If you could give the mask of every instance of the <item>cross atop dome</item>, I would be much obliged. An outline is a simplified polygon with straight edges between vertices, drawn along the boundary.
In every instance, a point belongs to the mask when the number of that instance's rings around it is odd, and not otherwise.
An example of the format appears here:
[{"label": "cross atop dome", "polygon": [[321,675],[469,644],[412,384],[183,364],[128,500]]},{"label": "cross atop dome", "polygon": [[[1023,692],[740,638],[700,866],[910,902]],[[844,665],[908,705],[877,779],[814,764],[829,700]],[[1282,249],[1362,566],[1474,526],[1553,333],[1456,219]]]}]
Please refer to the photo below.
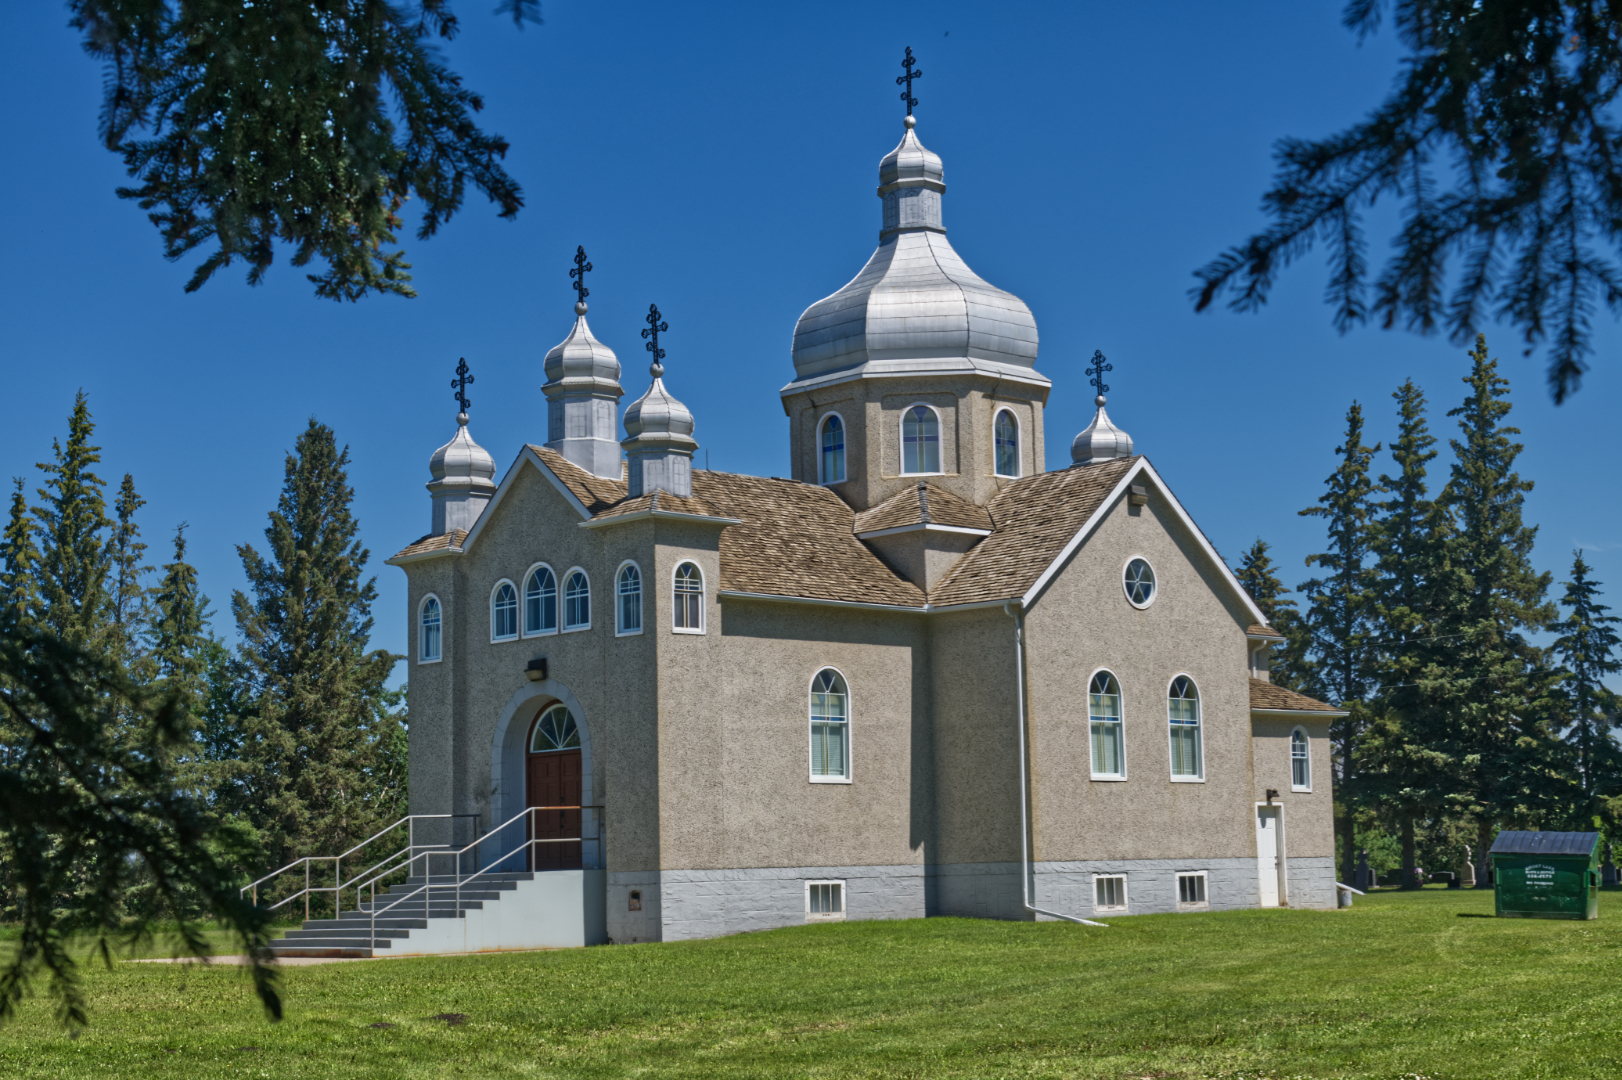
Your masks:
[{"label": "cross atop dome", "polygon": [[921,70],[913,70],[916,62],[911,49],[909,45],[905,50],[905,54],[902,63],[904,75],[896,77],[896,85],[906,85],[900,96],[907,106],[907,116],[911,118],[913,108],[919,103],[912,95],[912,82],[922,76]]},{"label": "cross atop dome", "polygon": [[578,245],[574,260],[575,268],[569,271],[570,276],[574,283],[572,287],[577,293],[577,301],[575,307],[577,315],[585,315],[587,307],[585,301],[590,292],[585,283],[585,274],[593,270],[592,264],[588,261],[582,245]]},{"label": "cross atop dome", "polygon": [[463,418],[459,421],[465,425],[467,413],[471,403],[466,394],[466,387],[475,381],[466,362],[465,358],[460,358],[455,372],[457,377],[451,381],[451,385],[456,391],[455,398],[459,405],[459,412]]}]

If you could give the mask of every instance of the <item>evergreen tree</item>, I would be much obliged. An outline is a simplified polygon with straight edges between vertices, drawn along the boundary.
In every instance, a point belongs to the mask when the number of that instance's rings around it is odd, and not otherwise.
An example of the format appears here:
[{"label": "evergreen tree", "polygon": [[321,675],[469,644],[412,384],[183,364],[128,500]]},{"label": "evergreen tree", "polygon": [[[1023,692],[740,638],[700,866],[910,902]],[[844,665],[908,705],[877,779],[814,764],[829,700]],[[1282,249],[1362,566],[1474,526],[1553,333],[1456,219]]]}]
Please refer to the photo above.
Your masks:
[{"label": "evergreen tree", "polygon": [[175,532],[173,561],[163,567],[163,576],[154,593],[150,637],[152,658],[163,687],[180,696],[188,712],[194,715],[200,713],[204,689],[204,647],[207,618],[207,599],[198,591],[196,570],[186,560],[185,524],[181,523]]},{"label": "evergreen tree", "polygon": [[1567,616],[1550,628],[1559,636],[1551,649],[1562,665],[1563,677],[1559,693],[1564,706],[1565,738],[1575,757],[1576,771],[1584,799],[1578,816],[1591,819],[1602,799],[1622,793],[1622,755],[1611,732],[1619,721],[1617,696],[1602,683],[1604,676],[1622,672],[1622,659],[1617,652],[1622,643],[1615,628],[1622,619],[1608,614],[1609,606],[1599,602],[1599,583],[1589,578],[1590,570],[1579,550],[1574,552],[1571,575],[1560,603]]},{"label": "evergreen tree", "polygon": [[369,553],[359,544],[347,476],[348,450],[338,450],[332,430],[312,419],[286,460],[283,490],[266,532],[269,558],[245,544],[238,547],[253,597],[237,591],[232,600],[254,700],[245,731],[250,803],[273,865],[304,854],[335,853],[369,834],[381,814],[371,789],[378,775],[375,730],[388,677],[398,657],[383,650],[366,651],[376,582],[361,577]]},{"label": "evergreen tree", "polygon": [[1432,635],[1441,649],[1417,680],[1428,706],[1408,719],[1411,737],[1433,758],[1431,799],[1449,812],[1474,819],[1482,851],[1496,823],[1537,824],[1566,800],[1570,785],[1554,766],[1556,748],[1543,713],[1549,680],[1543,672],[1544,656],[1526,637],[1549,624],[1556,613],[1546,597],[1551,575],[1537,573],[1529,563],[1537,528],[1524,525],[1521,506],[1533,483],[1520,478],[1513,466],[1522,446],[1511,439],[1520,432],[1505,422],[1510,411],[1508,385],[1489,356],[1484,336],[1477,336],[1465,402],[1447,415],[1459,418],[1460,436],[1450,441],[1455,460],[1441,499],[1458,530],[1448,546],[1453,581],[1433,607]]},{"label": "evergreen tree", "polygon": [[17,624],[31,624],[38,615],[38,592],[36,583],[39,555],[35,542],[36,524],[29,510],[24,492],[24,479],[14,478],[15,488],[4,533],[0,535],[0,616],[10,615]]},{"label": "evergreen tree", "polygon": [[1269,553],[1269,545],[1258,537],[1244,554],[1240,565],[1235,571],[1236,577],[1262,611],[1269,626],[1284,636],[1285,644],[1273,647],[1269,660],[1269,676],[1272,683],[1300,692],[1311,678],[1305,654],[1305,632],[1295,601],[1288,597],[1288,590],[1277,576]]},{"label": "evergreen tree", "polygon": [[140,639],[149,621],[147,591],[140,582],[152,568],[142,563],[147,546],[141,539],[134,513],[147,502],[137,494],[131,474],[125,473],[115,503],[115,516],[107,546],[110,578],[111,624],[115,654],[129,664],[135,661]]},{"label": "evergreen tree", "polygon": [[109,563],[105,535],[108,526],[103,495],[104,482],[90,470],[100,462],[99,448],[90,443],[94,427],[83,390],[79,391],[71,414],[66,444],[53,440],[54,461],[37,465],[47,476],[46,486],[38,490],[41,501],[35,511],[41,543],[36,575],[44,624],[59,637],[73,645],[96,653],[108,647],[108,629],[113,598],[109,593]]},{"label": "evergreen tree", "polygon": [[1304,618],[1307,647],[1312,662],[1310,692],[1347,710],[1349,714],[1331,722],[1331,739],[1335,750],[1338,832],[1343,844],[1343,872],[1349,875],[1356,864],[1352,808],[1357,798],[1356,743],[1364,722],[1363,703],[1375,682],[1375,628],[1376,586],[1370,558],[1372,552],[1370,463],[1380,448],[1364,446],[1362,407],[1355,401],[1347,412],[1345,437],[1335,453],[1341,460],[1326,482],[1327,488],[1318,505],[1301,511],[1301,515],[1322,517],[1326,521],[1329,551],[1307,557],[1307,565],[1321,567],[1326,573],[1299,586],[1309,605]]}]

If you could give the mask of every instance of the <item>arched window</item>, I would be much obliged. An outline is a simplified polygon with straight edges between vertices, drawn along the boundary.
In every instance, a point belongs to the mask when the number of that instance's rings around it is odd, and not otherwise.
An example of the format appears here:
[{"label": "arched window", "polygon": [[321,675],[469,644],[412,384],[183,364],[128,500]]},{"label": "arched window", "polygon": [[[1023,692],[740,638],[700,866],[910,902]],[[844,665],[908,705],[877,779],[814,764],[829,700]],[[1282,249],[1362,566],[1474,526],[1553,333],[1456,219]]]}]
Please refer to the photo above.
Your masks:
[{"label": "arched window", "polygon": [[836,414],[830,414],[824,418],[821,429],[819,474],[821,484],[837,483],[846,480],[845,461],[845,432],[841,417]]},{"label": "arched window", "polygon": [[491,625],[491,640],[506,640],[518,637],[518,603],[517,592],[510,581],[501,581],[492,594]]},{"label": "arched window", "polygon": [[1311,791],[1310,743],[1303,729],[1297,727],[1291,734],[1291,750],[1292,790],[1303,791]]},{"label": "arched window", "polygon": [[560,703],[546,710],[537,721],[532,731],[529,749],[531,753],[544,753],[577,748],[581,745],[577,725],[568,708]]},{"label": "arched window", "polygon": [[545,566],[539,566],[532,570],[525,583],[524,635],[533,635],[557,632],[558,627],[558,603],[556,578],[551,569]]},{"label": "arched window", "polygon": [[564,630],[577,630],[589,628],[591,623],[590,589],[588,579],[584,571],[576,569],[569,572],[565,580],[564,591]]},{"label": "arched window", "polygon": [[1171,758],[1171,774],[1173,779],[1203,779],[1200,704],[1197,688],[1187,676],[1179,676],[1173,680],[1168,695],[1168,706]]},{"label": "arched window", "polygon": [[842,676],[834,669],[824,669],[817,674],[812,683],[810,698],[811,779],[816,780],[849,780],[850,773],[848,729],[849,725],[848,692]]},{"label": "arched window", "polygon": [[442,619],[440,601],[434,596],[430,595],[421,603],[419,647],[419,664],[441,660],[441,641]]},{"label": "arched window", "polygon": [[675,571],[673,587],[673,627],[677,632],[698,633],[703,632],[703,583],[700,569],[692,562],[682,562]]},{"label": "arched window", "polygon": [[1005,409],[997,413],[994,424],[995,473],[999,476],[1016,477],[1020,476],[1019,439],[1017,422],[1012,412]]},{"label": "arched window", "polygon": [[1092,678],[1089,695],[1089,711],[1092,773],[1095,778],[1119,778],[1125,776],[1121,697],[1120,688],[1114,676],[1109,671],[1100,671]]},{"label": "arched window", "polygon": [[617,611],[617,634],[641,633],[642,628],[642,588],[640,572],[635,564],[627,563],[619,571],[616,588],[618,600]]},{"label": "arched window", "polygon": [[903,474],[932,474],[941,472],[939,421],[935,411],[919,404],[906,411],[903,421],[902,470]]}]

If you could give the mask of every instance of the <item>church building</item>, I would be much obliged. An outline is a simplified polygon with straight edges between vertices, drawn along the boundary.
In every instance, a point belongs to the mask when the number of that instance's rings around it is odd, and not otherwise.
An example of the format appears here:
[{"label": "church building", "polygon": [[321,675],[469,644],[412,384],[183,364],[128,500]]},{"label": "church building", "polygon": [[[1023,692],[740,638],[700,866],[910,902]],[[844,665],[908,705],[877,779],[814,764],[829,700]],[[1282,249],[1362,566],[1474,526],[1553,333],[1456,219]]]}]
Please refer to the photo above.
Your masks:
[{"label": "church building", "polygon": [[521,447],[504,471],[471,437],[465,403],[453,438],[430,458],[431,531],[388,560],[409,577],[410,802],[413,815],[478,815],[477,865],[557,883],[552,910],[579,943],[671,941],[823,920],[960,916],[1097,920],[1127,914],[1335,904],[1329,724],[1342,712],[1269,683],[1268,649],[1281,640],[1155,467],[1105,411],[1104,357],[1095,355],[1096,413],[1073,419],[1069,467],[1044,468],[1049,378],[1038,370],[1038,324],[1025,302],[977,277],[946,238],[943,161],[921,144],[910,108],[901,142],[880,161],[878,246],[855,278],[799,317],[781,391],[792,475],[768,478],[693,468],[704,425],[667,386],[656,308],[641,331],[653,354],[650,384],[622,413],[622,363],[587,323],[584,251],[577,255],[575,322],[544,360],[545,440]]}]

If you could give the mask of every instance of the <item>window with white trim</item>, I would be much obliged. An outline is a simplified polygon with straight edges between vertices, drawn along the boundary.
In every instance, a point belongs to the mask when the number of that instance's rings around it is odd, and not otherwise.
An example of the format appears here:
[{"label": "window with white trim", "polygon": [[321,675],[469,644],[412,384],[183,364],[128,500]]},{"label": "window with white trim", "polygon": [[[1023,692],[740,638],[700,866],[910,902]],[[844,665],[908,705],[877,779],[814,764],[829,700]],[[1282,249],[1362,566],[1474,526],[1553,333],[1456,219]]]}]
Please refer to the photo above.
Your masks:
[{"label": "window with white trim", "polygon": [[529,751],[533,753],[544,753],[579,748],[581,744],[577,725],[569,709],[560,703],[546,710],[539,718],[532,729]]},{"label": "window with white trim", "polygon": [[529,636],[554,633],[558,630],[558,601],[556,577],[550,568],[543,565],[533,568],[526,579],[524,602],[524,635]]},{"label": "window with white trim", "polygon": [[1207,872],[1202,871],[1181,873],[1177,874],[1178,906],[1180,910],[1208,907],[1207,890]]},{"label": "window with white trim", "polygon": [[1127,892],[1126,877],[1122,875],[1095,875],[1095,911],[1121,911],[1127,908]]},{"label": "window with white trim", "polygon": [[1157,586],[1155,573],[1149,563],[1142,558],[1133,558],[1128,563],[1123,574],[1123,586],[1128,600],[1135,608],[1147,608],[1155,598]]},{"label": "window with white trim", "polygon": [[1019,440],[1018,425],[1013,413],[1005,408],[997,413],[994,423],[994,454],[996,475],[1006,477],[1018,477],[1020,473]]},{"label": "window with white trim", "polygon": [[583,570],[576,569],[569,572],[564,584],[564,627],[565,631],[587,629],[591,625],[591,609],[589,580]]},{"label": "window with white trim", "polygon": [[1094,778],[1125,778],[1121,694],[1118,682],[1110,671],[1101,671],[1093,676],[1089,691],[1089,719],[1091,755],[1091,771]]},{"label": "window with white trim", "polygon": [[838,414],[830,414],[823,419],[820,434],[819,475],[821,484],[832,484],[846,480],[846,464],[845,431],[842,419]]},{"label": "window with white trim", "polygon": [[1292,791],[1311,791],[1310,742],[1303,729],[1298,727],[1291,734],[1291,761]]},{"label": "window with white trim", "polygon": [[640,571],[634,563],[627,563],[619,570],[616,587],[617,599],[617,634],[639,634],[642,629],[642,585]]},{"label": "window with white trim", "polygon": [[1186,676],[1179,676],[1174,679],[1168,692],[1168,712],[1172,779],[1183,780],[1203,779],[1202,731],[1199,695],[1195,684]]},{"label": "window with white trim", "polygon": [[819,672],[813,680],[810,695],[811,780],[815,781],[848,780],[850,776],[848,691],[843,676],[829,667]]},{"label": "window with white trim", "polygon": [[908,409],[904,416],[902,426],[902,473],[907,474],[935,474],[941,472],[940,435],[940,423],[936,411],[926,406],[918,405]]},{"label": "window with white trim", "polygon": [[419,650],[419,663],[435,662],[441,660],[442,618],[442,609],[437,597],[430,595],[422,601],[420,613]]},{"label": "window with white trim", "polygon": [[510,581],[501,581],[492,593],[491,608],[491,637],[494,642],[518,638],[518,599],[516,590]]},{"label": "window with white trim", "polygon": [[703,633],[704,598],[703,580],[700,569],[693,562],[683,562],[676,569],[673,580],[673,629],[679,633]]},{"label": "window with white trim", "polygon": [[806,886],[806,921],[839,921],[845,919],[845,881],[807,881]]}]

